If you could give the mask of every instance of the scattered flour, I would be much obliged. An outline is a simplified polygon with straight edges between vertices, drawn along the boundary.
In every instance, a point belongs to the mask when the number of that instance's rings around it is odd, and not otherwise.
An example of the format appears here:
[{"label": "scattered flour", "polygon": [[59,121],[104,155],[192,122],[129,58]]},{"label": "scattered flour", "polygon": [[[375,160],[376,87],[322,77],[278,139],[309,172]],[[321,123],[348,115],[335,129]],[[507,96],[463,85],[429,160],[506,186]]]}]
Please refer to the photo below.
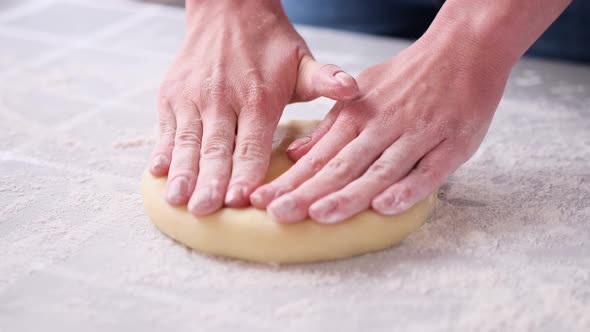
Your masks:
[{"label": "scattered flour", "polygon": [[526,87],[541,85],[543,81],[541,77],[536,71],[530,70],[524,70],[521,76],[514,77],[514,81],[517,86]]},{"label": "scattered flour", "polygon": [[[139,177],[146,161],[144,151],[153,144],[150,125],[131,135],[118,120],[132,112],[124,107],[112,113],[97,112],[88,117],[88,123],[110,123],[121,128],[106,142],[80,131],[42,130],[0,106],[0,238],[0,330],[114,330],[125,326],[144,330],[207,331],[248,330],[271,331],[396,331],[590,331],[590,139],[590,115],[584,103],[566,105],[551,98],[566,97],[577,100],[589,92],[590,83],[583,85],[563,82],[549,89],[556,95],[524,100],[504,99],[488,136],[473,159],[457,171],[441,189],[437,208],[427,223],[403,243],[385,251],[340,261],[292,266],[264,266],[204,256],[186,249],[159,233],[144,216],[138,191]],[[31,80],[32,87],[43,88],[48,81],[58,87],[47,87],[53,92],[69,91],[77,65],[72,65],[66,74],[57,70]],[[522,88],[544,86],[540,69],[525,69],[514,83]],[[107,75],[97,68],[83,69],[84,76]],[[294,105],[293,117],[304,115],[305,106]]]}]

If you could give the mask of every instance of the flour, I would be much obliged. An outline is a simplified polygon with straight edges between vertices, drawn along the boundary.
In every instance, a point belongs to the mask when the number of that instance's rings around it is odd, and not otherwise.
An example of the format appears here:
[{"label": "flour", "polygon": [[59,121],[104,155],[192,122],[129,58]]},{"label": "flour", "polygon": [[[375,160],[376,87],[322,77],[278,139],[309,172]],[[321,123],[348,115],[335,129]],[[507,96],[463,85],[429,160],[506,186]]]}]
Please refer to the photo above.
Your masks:
[{"label": "flour", "polygon": [[[552,64],[523,60],[518,76],[513,77],[487,137],[474,157],[456,172],[440,190],[437,208],[426,224],[404,242],[388,250],[340,261],[296,266],[264,266],[204,256],[184,248],[158,232],[145,217],[138,192],[139,178],[154,140],[153,121],[140,121],[153,116],[154,110],[117,100],[160,70],[147,61],[121,61],[112,53],[104,52],[113,60],[107,70],[82,62],[63,67],[59,61],[50,63],[58,68],[23,69],[22,76],[0,79],[0,100],[6,100],[6,91],[10,91],[11,100],[24,102],[37,90],[63,98],[108,99],[110,107],[78,110],[74,120],[54,127],[36,123],[8,103],[0,103],[0,330],[15,331],[61,330],[68,331],[140,330],[209,331],[365,331],[590,331],[590,137],[589,68]],[[349,47],[354,39],[355,57],[344,57],[354,69],[367,67],[373,54],[388,55],[404,47],[404,43],[345,34],[306,28],[304,37],[331,61],[341,64],[337,48]],[[322,101],[291,105],[287,117],[317,117],[327,111],[333,102]],[[159,14],[140,21],[135,30],[117,34],[123,42],[133,40],[146,25],[163,19]],[[44,110],[59,113],[64,120],[72,116],[59,107]],[[97,60],[104,54],[86,50],[77,59],[93,54]],[[9,90],[15,81],[27,89]],[[179,21],[184,18],[180,11],[169,14]]]},{"label": "flour", "polygon": [[[52,295],[35,296],[35,304],[50,301],[58,308],[101,308],[102,313],[73,309],[83,317],[97,322],[106,311],[116,318],[116,309],[134,316],[141,306],[156,307],[170,317],[151,320],[154,324],[197,316],[206,327],[225,326],[231,322],[241,322],[253,327],[273,326],[280,320],[287,331],[301,330],[304,322],[345,330],[369,319],[384,324],[393,316],[399,328],[407,330],[538,330],[550,326],[559,326],[569,330],[583,330],[590,325],[586,314],[590,296],[590,265],[588,261],[590,230],[590,175],[587,171],[588,152],[584,141],[575,141],[561,135],[589,124],[550,103],[527,104],[507,99],[501,105],[491,133],[482,146],[482,152],[456,172],[440,190],[437,209],[425,225],[401,244],[389,250],[346,260],[317,264],[290,266],[263,266],[205,256],[189,251],[163,236],[153,228],[143,214],[136,183],[84,168],[71,167],[60,170],[59,165],[28,158],[13,164],[18,154],[5,154],[2,161],[12,175],[0,177],[0,194],[12,201],[0,214],[11,218],[0,221],[0,240],[10,245],[0,255],[0,298],[10,306],[19,297],[10,297],[11,290],[30,283],[50,272],[54,281],[64,280],[68,283],[54,289]],[[146,128],[146,134],[133,136],[122,130],[110,148],[130,152],[152,146],[151,128]],[[73,152],[86,147],[77,140],[65,139],[62,145]],[[110,295],[87,297],[82,294],[96,294],[97,287]],[[545,121],[558,119],[561,126],[548,126]],[[519,117],[524,114],[529,127],[521,127]],[[541,127],[546,135],[533,135]],[[417,319],[413,312],[431,318]],[[116,301],[110,308],[104,302]]]},{"label": "flour", "polygon": [[127,149],[148,146],[152,147],[155,143],[155,139],[151,136],[145,136],[143,137],[139,137],[133,138],[117,141],[113,143],[113,148],[118,149]]},{"label": "flour", "polygon": [[530,87],[540,85],[544,82],[543,81],[540,75],[536,72],[532,70],[524,70],[521,76],[514,77],[514,81],[517,86],[526,87]]}]

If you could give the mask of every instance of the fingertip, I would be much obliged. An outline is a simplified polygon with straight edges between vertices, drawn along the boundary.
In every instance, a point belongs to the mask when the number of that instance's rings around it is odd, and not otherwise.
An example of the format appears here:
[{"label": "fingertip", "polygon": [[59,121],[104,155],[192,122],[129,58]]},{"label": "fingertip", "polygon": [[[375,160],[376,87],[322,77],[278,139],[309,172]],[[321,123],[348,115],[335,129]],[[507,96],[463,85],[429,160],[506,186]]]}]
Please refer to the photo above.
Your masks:
[{"label": "fingertip", "polygon": [[265,209],[272,200],[274,196],[271,191],[269,187],[262,186],[253,192],[250,196],[250,203],[255,207],[261,209]]},{"label": "fingertip", "polygon": [[287,149],[286,152],[288,156],[291,160],[295,162],[301,158],[309,149],[309,144],[312,140],[311,136],[306,136],[293,141],[291,144]]},{"label": "fingertip", "polygon": [[206,187],[199,189],[194,193],[189,202],[187,207],[190,212],[196,216],[204,216],[212,213],[216,211],[222,207],[223,201],[219,195],[213,191],[212,191],[210,187]]},{"label": "fingertip", "polygon": [[296,95],[299,96],[296,100],[311,100],[321,96],[336,100],[349,100],[355,98],[359,93],[358,85],[355,79],[349,74],[344,71],[338,66],[334,64],[325,64],[321,65],[314,60],[304,62],[303,71],[300,78],[301,83],[298,87]]},{"label": "fingertip", "polygon": [[169,204],[176,205],[180,205],[185,204],[189,201],[190,197],[189,192],[189,180],[185,177],[176,177],[170,181],[167,187],[166,195],[166,199]]},{"label": "fingertip", "polygon": [[309,136],[302,137],[295,140],[291,143],[287,149],[287,152],[291,151],[296,150],[305,145],[311,141],[311,136],[307,135]]},{"label": "fingertip", "polygon": [[155,156],[151,159],[151,161],[149,167],[149,169],[152,174],[152,175],[160,177],[160,176],[164,176],[168,173],[170,162],[168,158],[165,156],[160,154]]},{"label": "fingertip", "polygon": [[295,150],[287,151],[287,155],[291,161],[296,162],[304,156],[306,152],[304,149],[297,149]]},{"label": "fingertip", "polygon": [[344,101],[353,99],[357,97],[359,93],[358,85],[355,79],[347,73],[337,67],[333,70],[329,70],[319,71],[315,77],[314,83],[316,88],[315,89],[319,95],[325,97],[335,100]]},{"label": "fingertip", "polygon": [[297,222],[304,218],[304,216],[300,216],[297,210],[298,204],[296,200],[292,197],[286,196],[278,199],[272,202],[267,208],[267,212],[271,219],[277,222],[282,223],[292,223]]},{"label": "fingertip", "polygon": [[381,214],[386,215],[396,215],[404,212],[414,206],[415,202],[411,200],[401,199],[397,198],[391,194],[385,194],[375,198],[371,204],[372,209]]},{"label": "fingertip", "polygon": [[337,211],[339,205],[337,201],[329,198],[320,200],[311,205],[308,212],[309,216],[316,221],[323,224],[333,224],[342,221],[343,217]]},{"label": "fingertip", "polygon": [[250,196],[250,202],[252,206],[259,209],[263,209],[265,207],[263,198],[261,194],[257,192],[255,192],[251,195]]},{"label": "fingertip", "polygon": [[235,185],[230,187],[225,197],[225,205],[236,208],[239,207],[243,207],[247,206],[249,202],[249,198],[247,194],[247,189],[240,185]]},{"label": "fingertip", "polygon": [[339,95],[339,100],[349,100],[353,99],[357,97],[359,93],[359,88],[357,83],[355,79],[349,74],[343,71],[341,71],[334,74],[334,77],[339,84],[340,88],[337,91]]}]

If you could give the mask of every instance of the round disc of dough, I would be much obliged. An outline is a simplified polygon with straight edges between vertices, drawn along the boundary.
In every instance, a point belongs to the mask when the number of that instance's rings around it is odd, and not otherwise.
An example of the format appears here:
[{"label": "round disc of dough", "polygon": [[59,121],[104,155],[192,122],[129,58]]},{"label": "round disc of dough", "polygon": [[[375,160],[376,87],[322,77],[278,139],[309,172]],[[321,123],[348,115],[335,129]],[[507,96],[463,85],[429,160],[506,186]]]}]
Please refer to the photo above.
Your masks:
[{"label": "round disc of dough", "polygon": [[[226,208],[204,217],[197,217],[188,212],[185,206],[173,207],[163,199],[166,177],[155,178],[147,170],[142,177],[141,189],[146,212],[154,223],[164,234],[189,247],[205,253],[264,263],[281,264],[311,262],[343,258],[384,249],[402,240],[424,223],[435,204],[434,194],[403,213],[395,216],[385,216],[369,210],[362,212],[343,222],[332,225],[321,224],[310,219],[294,224],[280,224],[270,219],[266,212],[252,207],[242,208]],[[286,148],[294,139],[309,134],[318,123],[315,121],[292,121],[277,128],[273,144],[273,151],[270,168],[266,181],[272,180],[288,169],[292,164],[285,152]]]}]

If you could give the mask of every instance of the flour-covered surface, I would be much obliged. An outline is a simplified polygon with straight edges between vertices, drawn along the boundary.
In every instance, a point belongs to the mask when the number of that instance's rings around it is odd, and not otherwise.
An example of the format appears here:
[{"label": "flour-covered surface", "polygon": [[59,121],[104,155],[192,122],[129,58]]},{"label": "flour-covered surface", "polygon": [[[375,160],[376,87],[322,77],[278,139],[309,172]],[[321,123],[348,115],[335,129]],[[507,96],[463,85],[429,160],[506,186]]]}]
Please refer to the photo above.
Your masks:
[{"label": "flour-covered surface", "polygon": [[[516,67],[489,133],[480,150],[442,187],[438,208],[423,228],[399,245],[387,251],[335,262],[283,267],[264,266],[207,257],[191,252],[160,234],[144,214],[137,186],[154,138],[155,114],[153,103],[156,87],[182,38],[182,10],[119,0],[97,1],[29,1],[4,0],[0,8],[0,331],[383,331],[590,331],[590,67],[526,59]],[[301,27],[301,31],[320,61],[337,63],[355,73],[400,51],[406,42]],[[320,118],[331,107],[328,100],[289,106],[284,118]]]}]

